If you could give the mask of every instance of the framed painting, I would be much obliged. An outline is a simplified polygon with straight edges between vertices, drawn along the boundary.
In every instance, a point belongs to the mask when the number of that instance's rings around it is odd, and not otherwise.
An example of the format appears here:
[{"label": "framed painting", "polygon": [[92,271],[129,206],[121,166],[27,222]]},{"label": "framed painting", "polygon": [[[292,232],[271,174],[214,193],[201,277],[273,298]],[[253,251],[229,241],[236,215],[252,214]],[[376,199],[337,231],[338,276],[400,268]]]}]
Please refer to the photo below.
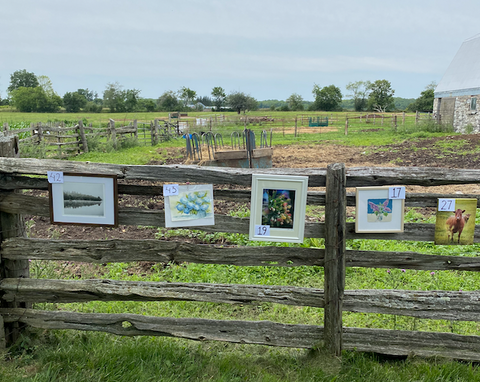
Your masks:
[{"label": "framed painting", "polygon": [[389,194],[390,186],[382,186],[380,187],[361,187],[356,189],[356,207],[355,230],[358,233],[392,233],[404,231],[404,199],[390,199]]},{"label": "framed painting", "polygon": [[178,195],[165,196],[165,227],[188,227],[197,226],[214,225],[213,185],[182,185],[178,186]]},{"label": "framed painting", "polygon": [[477,199],[467,198],[459,198],[453,199],[439,198],[436,216],[434,243],[437,245],[470,245],[474,244],[475,221],[477,206]]},{"label": "framed painting", "polygon": [[63,174],[63,183],[49,183],[50,215],[52,224],[73,224],[84,225],[117,226],[118,204],[117,179],[115,175],[69,174]]},{"label": "framed painting", "polygon": [[251,207],[249,233],[250,240],[283,242],[302,243],[304,238],[305,216],[307,191],[308,185],[308,176],[302,176],[262,175],[257,174],[252,174]]}]

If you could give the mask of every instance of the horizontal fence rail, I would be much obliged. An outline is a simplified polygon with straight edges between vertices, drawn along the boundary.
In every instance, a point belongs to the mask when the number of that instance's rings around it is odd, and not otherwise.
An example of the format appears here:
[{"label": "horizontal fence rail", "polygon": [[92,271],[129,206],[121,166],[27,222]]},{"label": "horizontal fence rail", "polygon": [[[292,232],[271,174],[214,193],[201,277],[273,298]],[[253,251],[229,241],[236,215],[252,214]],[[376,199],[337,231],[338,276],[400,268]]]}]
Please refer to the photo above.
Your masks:
[{"label": "horizontal fence rail", "polygon": [[[7,328],[15,323],[46,329],[69,329],[99,331],[128,336],[141,335],[166,336],[183,338],[304,348],[328,347],[335,352],[331,342],[340,340],[340,349],[376,352],[395,355],[443,356],[476,361],[480,361],[480,337],[447,333],[351,328],[341,326],[341,312],[399,315],[425,319],[479,322],[480,293],[452,291],[376,290],[340,290],[340,316],[334,324],[340,323],[340,333],[327,321],[324,326],[310,325],[289,325],[265,321],[231,321],[188,318],[151,317],[132,314],[95,314],[29,309],[28,304],[42,302],[64,303],[94,301],[189,301],[201,303],[252,304],[262,302],[324,309],[327,316],[327,300],[333,298],[322,289],[289,286],[155,282],[100,280],[61,280],[8,276],[0,280],[1,307],[0,313]],[[0,158],[0,213],[11,216],[24,215],[50,217],[46,171],[118,175],[118,194],[163,197],[163,183],[203,182],[215,184],[214,198],[246,202],[250,200],[252,174],[309,175],[309,187],[326,187],[331,169],[233,169],[178,165],[170,166],[141,166],[10,158]],[[0,253],[2,260],[14,263],[31,260],[68,261],[102,264],[107,263],[143,261],[278,267],[318,266],[325,267],[328,256],[329,231],[325,222],[305,222],[305,236],[309,238],[325,238],[325,248],[262,247],[196,244],[179,241],[145,240],[57,240],[32,239],[17,235],[2,237]],[[345,168],[345,187],[381,185],[405,185],[434,186],[449,184],[479,184],[480,170],[454,170],[434,168],[400,168]],[[345,250],[342,269],[353,267],[426,270],[480,271],[480,258],[465,256],[429,255],[411,252]],[[404,233],[356,234],[354,223],[347,222],[341,239],[373,239],[423,241],[434,241],[434,224],[406,223]],[[164,211],[122,207],[118,210],[120,225],[165,227]],[[227,232],[249,234],[249,219],[216,214],[214,226],[191,227],[209,232]],[[438,197],[462,198],[476,198],[478,195],[407,194],[406,207],[436,207]],[[325,191],[309,190],[307,200],[309,205],[324,206],[328,214],[329,187]],[[340,208],[355,207],[355,195],[349,192]],[[128,183],[135,180],[152,181],[152,185],[137,185]],[[18,192],[22,190],[38,190],[34,195]],[[237,185],[239,189],[224,189],[223,185]]]}]

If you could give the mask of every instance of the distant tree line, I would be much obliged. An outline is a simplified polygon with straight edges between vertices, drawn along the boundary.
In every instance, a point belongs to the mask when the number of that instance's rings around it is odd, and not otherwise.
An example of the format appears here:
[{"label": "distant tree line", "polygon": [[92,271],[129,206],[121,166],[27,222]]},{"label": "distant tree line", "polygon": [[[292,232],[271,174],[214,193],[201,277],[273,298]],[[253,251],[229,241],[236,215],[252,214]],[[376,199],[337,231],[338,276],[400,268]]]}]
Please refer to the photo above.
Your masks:
[{"label": "distant tree line", "polygon": [[345,100],[339,87],[332,85],[321,87],[315,83],[312,90],[314,101],[305,101],[298,93],[292,93],[285,101],[275,100],[258,101],[250,95],[236,91],[227,94],[223,87],[215,86],[209,96],[198,96],[196,91],[184,86],[177,91],[167,90],[157,99],[141,98],[139,89],[125,89],[117,82],[107,84],[102,95],[87,88],[65,93],[62,99],[54,90],[50,79],[46,76],[38,76],[24,69],[16,71],[11,75],[7,98],[0,100],[0,105],[11,105],[21,112],[57,112],[63,107],[68,112],[100,112],[107,108],[110,112],[159,111],[179,111],[196,110],[201,111],[208,107],[218,111],[235,111],[239,113],[257,110],[258,108],[285,111],[337,111],[345,109],[352,109],[356,111],[366,111],[383,112],[395,110],[420,111],[432,111],[435,83],[430,84],[416,100],[396,97],[389,81],[385,80],[350,82],[346,87],[348,93]]}]

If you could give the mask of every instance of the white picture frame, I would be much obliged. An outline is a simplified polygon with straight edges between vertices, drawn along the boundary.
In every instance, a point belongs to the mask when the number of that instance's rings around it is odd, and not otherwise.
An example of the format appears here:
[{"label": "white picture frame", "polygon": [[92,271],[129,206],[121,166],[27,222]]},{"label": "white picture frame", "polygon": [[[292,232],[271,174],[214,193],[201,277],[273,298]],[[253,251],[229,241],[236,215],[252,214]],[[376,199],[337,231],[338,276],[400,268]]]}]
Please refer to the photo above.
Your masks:
[{"label": "white picture frame", "polygon": [[404,211],[405,199],[389,199],[389,186],[380,186],[378,187],[362,187],[356,188],[356,205],[355,228],[355,233],[398,233],[404,231]]},{"label": "white picture frame", "polygon": [[117,179],[116,175],[72,174],[63,174],[63,183],[49,183],[50,216],[52,224],[66,224],[87,225],[116,227],[118,224],[118,202]]},{"label": "white picture frame", "polygon": [[[308,182],[308,176],[265,175],[261,174],[252,174],[251,199],[251,206],[249,230],[249,240],[264,241],[298,243],[302,243],[304,239],[305,220],[305,216]],[[268,209],[275,205],[280,205],[280,210],[273,211]]]},{"label": "white picture frame", "polygon": [[165,227],[169,228],[176,227],[189,227],[215,225],[214,212],[213,184],[205,184],[203,185],[178,185],[178,195],[172,195],[164,197],[165,213]]}]

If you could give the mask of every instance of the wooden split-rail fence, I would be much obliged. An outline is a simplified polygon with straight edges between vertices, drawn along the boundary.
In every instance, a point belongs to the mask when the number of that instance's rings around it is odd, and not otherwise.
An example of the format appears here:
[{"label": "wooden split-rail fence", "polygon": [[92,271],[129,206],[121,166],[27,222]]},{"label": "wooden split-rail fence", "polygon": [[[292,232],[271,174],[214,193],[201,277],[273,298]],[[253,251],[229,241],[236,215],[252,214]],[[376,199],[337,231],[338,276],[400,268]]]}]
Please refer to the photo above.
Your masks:
[{"label": "wooden split-rail fence", "polygon": [[128,137],[134,138],[142,145],[155,145],[164,140],[167,140],[179,135],[178,124],[174,124],[166,121],[157,119],[147,122],[139,122],[135,120],[126,125],[120,125],[111,118],[106,127],[102,127],[84,126],[82,119],[76,125],[68,126],[58,123],[54,125],[51,124],[33,123],[28,127],[19,129],[10,129],[8,123],[4,123],[0,135],[7,136],[18,135],[20,146],[27,144],[40,146],[44,148],[44,156],[51,158],[67,158],[76,154],[89,152],[88,143],[89,138],[106,138],[107,141],[111,141],[113,147],[116,149],[119,141]]},{"label": "wooden split-rail fence", "polygon": [[[164,166],[120,165],[16,158],[16,142],[0,136],[0,155],[10,154],[8,158],[0,158],[0,195],[1,273],[0,343],[13,344],[25,326],[46,329],[67,329],[101,331],[124,336],[168,336],[196,340],[214,340],[235,343],[302,348],[322,348],[332,355],[340,356],[342,349],[397,355],[441,356],[480,362],[480,336],[435,332],[346,327],[342,323],[342,312],[355,312],[409,316],[424,319],[439,319],[455,321],[480,321],[480,295],[477,291],[345,290],[346,267],[429,270],[480,271],[480,257],[429,255],[411,252],[393,252],[346,250],[346,239],[370,239],[432,241],[434,236],[434,224],[406,223],[404,233],[356,234],[354,224],[346,221],[346,208],[355,205],[355,195],[346,193],[347,187],[387,185],[413,185],[428,186],[479,183],[480,170],[467,170],[431,168],[345,168],[343,164],[333,164],[324,169],[232,169],[180,165]],[[20,215],[49,216],[48,197],[20,190],[47,190],[46,170],[75,173],[114,174],[119,178],[118,193],[132,195],[162,195],[162,182],[186,183],[202,181],[220,186],[214,192],[215,199],[232,199],[245,202],[250,200],[251,173],[294,175],[309,175],[308,187],[325,187],[325,191],[308,191],[307,204],[325,206],[325,222],[305,222],[305,236],[311,238],[325,238],[325,248],[251,247],[205,245],[176,241],[144,240],[47,240],[26,238]],[[325,280],[324,289],[291,286],[92,280],[33,279],[28,277],[28,260],[41,260],[102,263],[145,261],[283,267],[324,266]],[[32,309],[31,304],[43,302],[83,302],[92,300],[109,301],[163,301],[167,300],[245,304],[263,302],[324,308],[324,325],[299,325],[276,322],[157,317],[126,313],[120,314],[86,313]],[[119,211],[119,225],[164,227],[165,212],[122,207]],[[213,232],[248,233],[250,219],[216,215],[214,225],[197,229]],[[436,207],[438,194],[407,194],[406,207]],[[129,180],[142,180],[141,185],[128,184]],[[245,186],[233,191],[231,185]],[[473,197],[467,194],[453,197]]]}]

